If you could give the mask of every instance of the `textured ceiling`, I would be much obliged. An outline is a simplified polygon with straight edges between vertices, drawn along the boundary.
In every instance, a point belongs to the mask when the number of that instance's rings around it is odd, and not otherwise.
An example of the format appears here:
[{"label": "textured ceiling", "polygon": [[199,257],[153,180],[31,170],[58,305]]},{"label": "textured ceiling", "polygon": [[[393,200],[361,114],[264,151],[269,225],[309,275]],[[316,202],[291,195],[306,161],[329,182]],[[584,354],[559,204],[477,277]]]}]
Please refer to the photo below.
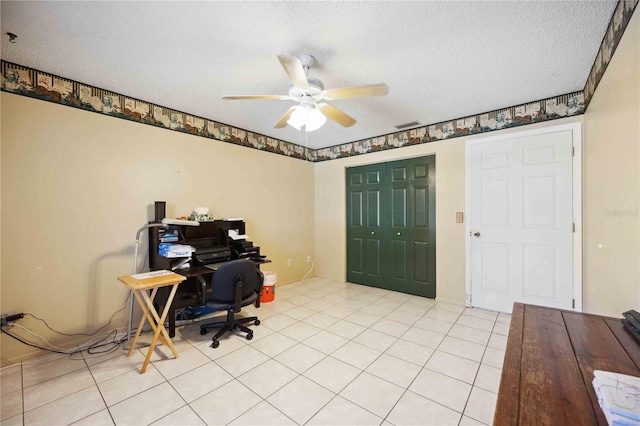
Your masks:
[{"label": "textured ceiling", "polygon": [[[1,2],[0,7],[2,33],[1,46],[2,59],[150,102],[312,148],[319,148],[396,132],[395,125],[416,121],[425,125],[582,90],[617,1],[525,1],[409,2],[397,1],[357,2],[284,1],[240,2]],[[287,94],[288,80],[275,55],[311,53],[318,60],[308,75],[321,79],[327,89],[384,82],[391,88],[388,96],[329,101],[359,121],[349,129],[330,121],[317,131],[309,132],[307,141],[294,128],[276,129],[272,127],[293,101],[222,101],[221,95],[260,94]],[[17,43],[8,43],[7,31],[18,35]]]}]

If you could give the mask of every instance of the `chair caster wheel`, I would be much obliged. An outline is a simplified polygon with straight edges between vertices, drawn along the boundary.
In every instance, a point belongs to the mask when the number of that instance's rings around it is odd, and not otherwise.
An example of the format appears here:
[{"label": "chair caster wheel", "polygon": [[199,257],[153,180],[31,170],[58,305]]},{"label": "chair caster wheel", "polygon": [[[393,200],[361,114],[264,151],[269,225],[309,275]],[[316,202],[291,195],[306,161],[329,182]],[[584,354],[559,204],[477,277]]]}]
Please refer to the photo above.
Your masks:
[{"label": "chair caster wheel", "polygon": [[253,333],[249,333],[251,334],[247,334],[246,339],[247,340],[252,340],[253,336]]},{"label": "chair caster wheel", "polygon": [[212,343],[212,348],[217,348],[219,345],[219,341],[215,340],[213,340]]},{"label": "chair caster wheel", "polygon": [[261,323],[259,319],[258,319],[254,321],[254,325],[258,326]]},{"label": "chair caster wheel", "polygon": [[206,335],[208,331],[207,329],[203,328],[201,328],[200,331],[200,335]]}]

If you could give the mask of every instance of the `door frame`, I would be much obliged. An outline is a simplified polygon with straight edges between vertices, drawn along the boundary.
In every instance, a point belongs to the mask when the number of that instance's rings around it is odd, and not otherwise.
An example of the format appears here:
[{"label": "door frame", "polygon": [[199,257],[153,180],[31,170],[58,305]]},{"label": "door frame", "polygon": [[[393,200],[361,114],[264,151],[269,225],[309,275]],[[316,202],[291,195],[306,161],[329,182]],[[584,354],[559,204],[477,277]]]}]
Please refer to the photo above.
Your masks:
[{"label": "door frame", "polygon": [[[573,282],[573,298],[575,302],[574,311],[583,312],[582,248],[582,122],[575,122],[532,130],[511,132],[501,135],[474,139],[466,141],[465,150],[465,210],[467,214],[467,218],[471,218],[470,209],[470,151],[472,146],[508,139],[532,136],[565,131],[572,131],[572,144],[574,151],[572,164],[573,218],[575,229],[572,240],[573,260],[572,270]],[[465,223],[465,268],[466,272],[465,295],[465,303],[466,307],[472,307],[471,266],[471,250],[470,223],[468,219]]]}]

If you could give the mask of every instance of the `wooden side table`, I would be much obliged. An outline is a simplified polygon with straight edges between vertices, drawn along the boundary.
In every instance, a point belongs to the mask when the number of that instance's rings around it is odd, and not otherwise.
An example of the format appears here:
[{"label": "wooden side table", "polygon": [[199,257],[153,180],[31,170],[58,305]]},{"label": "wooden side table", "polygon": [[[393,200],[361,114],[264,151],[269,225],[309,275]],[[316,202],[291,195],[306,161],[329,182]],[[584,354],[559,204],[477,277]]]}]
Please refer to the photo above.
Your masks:
[{"label": "wooden side table", "polygon": [[[154,335],[150,345],[144,362],[140,372],[142,375],[146,371],[150,358],[159,339],[164,344],[170,348],[175,358],[178,358],[178,354],[164,326],[165,319],[169,311],[178,286],[187,277],[168,271],[153,271],[149,273],[121,276],[117,279],[128,286],[134,295],[143,312],[143,314],[127,355],[131,356],[134,350],[136,342],[143,328],[145,321],[148,321],[154,331]],[[169,296],[165,304],[162,314],[160,316],[154,307],[153,302],[159,287],[172,286]],[[147,295],[147,290],[151,290],[151,295]]]}]

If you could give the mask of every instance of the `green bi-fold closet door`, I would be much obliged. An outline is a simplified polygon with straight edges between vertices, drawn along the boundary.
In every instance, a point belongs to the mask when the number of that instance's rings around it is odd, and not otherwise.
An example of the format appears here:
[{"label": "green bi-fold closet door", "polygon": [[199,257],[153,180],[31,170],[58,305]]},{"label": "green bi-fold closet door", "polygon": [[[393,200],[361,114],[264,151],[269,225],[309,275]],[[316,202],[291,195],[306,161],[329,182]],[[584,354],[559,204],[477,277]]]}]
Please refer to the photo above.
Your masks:
[{"label": "green bi-fold closet door", "polygon": [[349,168],[346,172],[347,218],[347,280],[351,282],[434,298],[436,294],[435,265],[435,155],[424,157]]}]

